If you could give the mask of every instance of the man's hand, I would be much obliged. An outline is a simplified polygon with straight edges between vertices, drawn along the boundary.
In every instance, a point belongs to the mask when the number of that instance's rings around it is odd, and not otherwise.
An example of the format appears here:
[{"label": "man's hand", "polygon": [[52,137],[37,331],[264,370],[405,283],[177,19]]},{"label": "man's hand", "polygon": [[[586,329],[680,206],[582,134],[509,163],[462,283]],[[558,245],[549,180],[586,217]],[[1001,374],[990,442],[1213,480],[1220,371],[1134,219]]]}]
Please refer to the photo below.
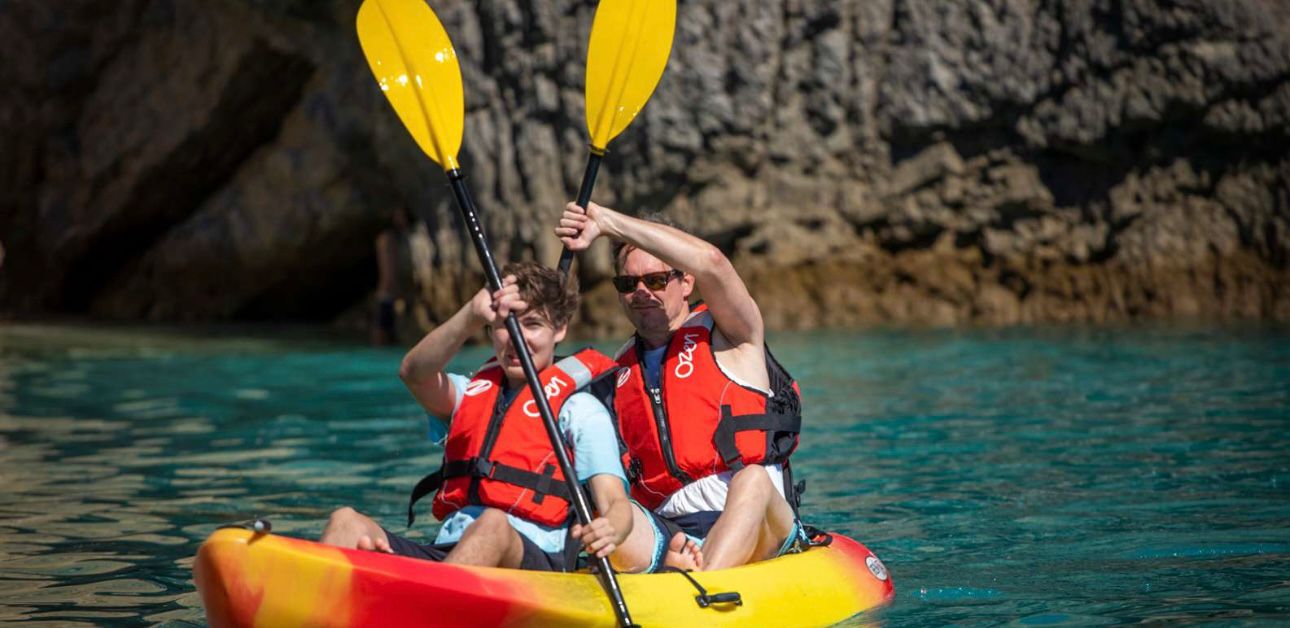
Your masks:
[{"label": "man's hand", "polygon": [[617,548],[615,541],[616,532],[614,526],[607,518],[602,516],[595,519],[586,527],[576,523],[572,528],[573,537],[580,540],[588,553],[598,558],[609,557]]},{"label": "man's hand", "polygon": [[588,203],[587,210],[570,201],[566,206],[555,232],[561,241],[570,251],[579,252],[586,250],[596,238],[602,235],[602,230],[595,218],[603,208],[595,203]]}]

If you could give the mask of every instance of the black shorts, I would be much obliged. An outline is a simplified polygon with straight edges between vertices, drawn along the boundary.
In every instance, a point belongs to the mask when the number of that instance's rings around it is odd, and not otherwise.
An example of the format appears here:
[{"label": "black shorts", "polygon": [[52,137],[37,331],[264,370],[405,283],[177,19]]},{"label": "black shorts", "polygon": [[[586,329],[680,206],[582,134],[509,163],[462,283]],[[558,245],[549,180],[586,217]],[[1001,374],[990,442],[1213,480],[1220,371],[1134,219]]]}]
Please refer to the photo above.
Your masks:
[{"label": "black shorts", "polygon": [[722,513],[718,511],[704,511],[678,516],[673,518],[665,517],[651,511],[647,513],[653,518],[657,528],[664,532],[665,542],[673,537],[678,532],[683,532],[688,536],[698,539],[705,539],[711,529]]},{"label": "black shorts", "polygon": [[[392,533],[382,528],[385,532],[391,548],[395,554],[420,559],[442,562],[455,545],[455,543],[439,544],[420,544]],[[564,560],[560,554],[545,552],[526,536],[517,533],[523,543],[523,554],[519,568],[527,570],[564,572]]]},{"label": "black shorts", "polygon": [[[722,513],[718,511],[703,511],[672,517],[665,517],[647,509],[638,503],[635,505],[648,515],[653,525],[656,538],[655,553],[649,569],[651,573],[656,572],[662,565],[668,543],[678,532],[682,532],[692,539],[703,542]],[[800,520],[795,519],[793,528],[776,555],[799,552],[809,545],[809,539]]]}]

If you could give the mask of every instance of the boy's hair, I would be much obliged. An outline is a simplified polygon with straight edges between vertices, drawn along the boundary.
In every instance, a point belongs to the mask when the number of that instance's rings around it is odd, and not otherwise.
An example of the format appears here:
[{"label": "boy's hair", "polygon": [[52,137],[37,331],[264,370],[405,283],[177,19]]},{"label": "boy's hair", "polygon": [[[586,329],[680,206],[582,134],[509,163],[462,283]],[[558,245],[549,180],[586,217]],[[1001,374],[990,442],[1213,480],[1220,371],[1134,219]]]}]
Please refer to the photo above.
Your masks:
[{"label": "boy's hair", "polygon": [[568,323],[577,309],[579,302],[578,284],[575,277],[570,276],[567,283],[563,285],[561,275],[558,271],[533,262],[510,262],[502,271],[502,276],[515,275],[521,299],[526,302],[531,310],[539,313],[556,329]]},{"label": "boy's hair", "polygon": [[[651,211],[642,214],[636,217],[641,220],[674,228],[682,231],[686,230],[677,222],[669,218],[658,212]],[[622,264],[622,253],[628,246],[626,242],[619,240],[614,240],[611,249],[613,257],[615,271],[621,270]]]}]

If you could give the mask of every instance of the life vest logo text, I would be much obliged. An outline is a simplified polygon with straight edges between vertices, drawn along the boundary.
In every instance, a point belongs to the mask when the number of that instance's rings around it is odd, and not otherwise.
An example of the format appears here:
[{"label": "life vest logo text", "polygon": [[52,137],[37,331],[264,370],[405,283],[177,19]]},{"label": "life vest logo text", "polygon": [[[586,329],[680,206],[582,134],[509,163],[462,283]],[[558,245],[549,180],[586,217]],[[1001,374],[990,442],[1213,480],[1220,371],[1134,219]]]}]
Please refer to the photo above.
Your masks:
[{"label": "life vest logo text", "polygon": [[464,396],[475,396],[489,390],[493,385],[491,381],[485,380],[477,380],[469,383],[464,392]]},{"label": "life vest logo text", "polygon": [[700,336],[696,333],[687,333],[684,337],[683,348],[677,357],[678,363],[674,370],[674,374],[679,378],[687,378],[692,374],[694,369],[693,362],[693,355],[694,351],[697,346],[697,338]]},{"label": "life vest logo text", "polygon": [[[566,388],[570,387],[570,384],[556,375],[543,387],[544,393],[548,400],[557,396]],[[522,406],[522,411],[527,415],[535,418],[540,416],[535,399],[531,399]]]}]

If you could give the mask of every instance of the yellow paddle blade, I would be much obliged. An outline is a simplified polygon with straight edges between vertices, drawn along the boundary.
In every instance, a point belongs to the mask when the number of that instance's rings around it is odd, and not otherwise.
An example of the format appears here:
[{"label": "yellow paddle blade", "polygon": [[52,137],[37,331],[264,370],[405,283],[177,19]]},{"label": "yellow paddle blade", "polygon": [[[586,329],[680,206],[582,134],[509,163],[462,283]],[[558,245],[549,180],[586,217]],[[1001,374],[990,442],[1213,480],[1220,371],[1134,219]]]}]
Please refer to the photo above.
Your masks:
[{"label": "yellow paddle blade", "polygon": [[361,46],[378,84],[408,131],[427,155],[446,170],[458,169],[457,154],[461,146],[464,115],[464,102],[460,68],[451,41],[437,17],[424,0],[364,0],[358,12],[356,26]]},{"label": "yellow paddle blade", "polygon": [[593,148],[603,150],[609,142],[630,124],[648,100],[661,77],[669,57],[675,26],[676,0],[601,0],[597,9],[590,37],[587,60],[585,92],[587,126]]}]

